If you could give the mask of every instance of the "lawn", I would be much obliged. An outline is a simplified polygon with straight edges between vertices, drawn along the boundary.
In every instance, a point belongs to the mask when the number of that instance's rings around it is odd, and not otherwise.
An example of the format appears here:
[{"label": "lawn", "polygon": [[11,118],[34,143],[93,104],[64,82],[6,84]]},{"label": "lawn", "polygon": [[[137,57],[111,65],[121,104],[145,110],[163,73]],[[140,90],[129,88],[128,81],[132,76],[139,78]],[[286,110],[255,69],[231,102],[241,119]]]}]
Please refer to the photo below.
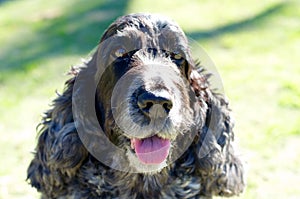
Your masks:
[{"label": "lawn", "polygon": [[1,148],[0,185],[0,198],[38,198],[38,194],[26,182],[26,170],[32,156],[36,140],[35,128],[44,112],[55,97],[55,91],[62,91],[64,81],[68,78],[66,74],[71,66],[81,63],[81,58],[87,58],[90,52],[96,45],[106,27],[118,16],[133,12],[152,12],[164,14],[176,20],[187,34],[191,38],[200,44],[214,62],[222,79],[225,92],[230,100],[236,121],[235,132],[237,137],[241,155],[247,162],[248,173],[247,177],[248,185],[246,191],[240,198],[252,199],[257,198],[275,199],[288,198],[300,198],[300,111],[300,5],[297,1],[271,0],[266,1],[252,0],[202,0],[191,0],[187,1],[177,0],[115,0],[103,1],[82,0],[64,1],[54,0],[50,1],[34,0],[9,0],[0,2],[0,144]]}]

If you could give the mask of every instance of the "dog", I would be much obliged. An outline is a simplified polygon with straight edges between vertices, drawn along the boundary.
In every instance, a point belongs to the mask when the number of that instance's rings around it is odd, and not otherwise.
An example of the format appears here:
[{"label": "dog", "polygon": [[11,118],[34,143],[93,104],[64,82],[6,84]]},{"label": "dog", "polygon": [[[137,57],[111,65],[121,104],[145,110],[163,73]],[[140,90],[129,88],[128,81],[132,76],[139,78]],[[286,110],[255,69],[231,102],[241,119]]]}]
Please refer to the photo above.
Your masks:
[{"label": "dog", "polygon": [[183,31],[174,21],[156,14],[138,13],[120,17],[110,25],[103,35],[95,53],[82,67],[73,67],[71,71],[72,77],[67,81],[65,91],[54,100],[52,108],[46,112],[39,127],[39,136],[36,149],[28,170],[28,182],[41,193],[43,198],[206,198],[217,196],[229,196],[238,195],[243,192],[245,184],[243,163],[235,151],[234,144],[233,121],[228,101],[225,96],[210,88],[209,75],[192,57],[188,41]]}]

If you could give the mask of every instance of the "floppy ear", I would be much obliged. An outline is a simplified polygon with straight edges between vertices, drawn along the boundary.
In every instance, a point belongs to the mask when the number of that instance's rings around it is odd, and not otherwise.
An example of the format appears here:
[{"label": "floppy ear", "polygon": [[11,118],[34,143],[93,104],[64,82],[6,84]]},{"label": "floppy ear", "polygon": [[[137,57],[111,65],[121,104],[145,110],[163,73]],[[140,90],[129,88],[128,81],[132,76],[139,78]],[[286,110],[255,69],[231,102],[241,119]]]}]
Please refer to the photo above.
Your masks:
[{"label": "floppy ear", "polygon": [[228,196],[237,195],[243,191],[245,186],[243,165],[241,161],[235,153],[233,145],[234,138],[233,127],[233,120],[230,114],[228,103],[224,96],[216,94],[210,90],[208,81],[209,75],[205,75],[203,70],[199,69],[198,71],[194,70],[191,73],[191,85],[197,97],[201,107],[204,120],[204,124],[195,139],[196,166],[198,172],[201,177],[205,192],[214,195]]},{"label": "floppy ear", "polygon": [[[38,127],[41,127],[35,154],[27,172],[27,178],[33,187],[37,188],[37,190],[47,194],[48,197],[55,198],[63,192],[63,184],[72,178],[88,154],[81,142],[78,136],[73,119],[72,110],[72,99],[73,87],[75,80],[75,76],[66,82],[66,88],[62,95],[60,95],[54,100],[52,109],[46,112],[41,123]],[[77,75],[77,71],[73,70],[71,72],[75,75]]]}]

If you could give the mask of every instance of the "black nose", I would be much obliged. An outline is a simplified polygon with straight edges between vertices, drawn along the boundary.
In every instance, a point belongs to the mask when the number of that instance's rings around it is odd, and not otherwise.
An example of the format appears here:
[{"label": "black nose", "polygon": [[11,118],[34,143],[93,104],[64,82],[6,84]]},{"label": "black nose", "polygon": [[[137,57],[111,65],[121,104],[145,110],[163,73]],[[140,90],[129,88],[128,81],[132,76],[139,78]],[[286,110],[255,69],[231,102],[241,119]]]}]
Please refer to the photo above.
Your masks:
[{"label": "black nose", "polygon": [[161,105],[166,112],[167,113],[169,113],[173,105],[171,100],[169,97],[156,95],[150,92],[145,91],[139,95],[138,96],[137,104],[140,109],[144,114],[148,114],[150,109],[156,104]]}]

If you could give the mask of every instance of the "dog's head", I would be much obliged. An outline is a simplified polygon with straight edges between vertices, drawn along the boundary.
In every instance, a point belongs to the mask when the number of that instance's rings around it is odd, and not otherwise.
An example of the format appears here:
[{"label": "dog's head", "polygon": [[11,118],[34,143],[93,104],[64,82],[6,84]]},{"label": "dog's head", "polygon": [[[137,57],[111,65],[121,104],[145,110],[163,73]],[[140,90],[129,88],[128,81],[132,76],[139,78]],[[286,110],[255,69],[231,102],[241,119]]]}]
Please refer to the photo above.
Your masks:
[{"label": "dog's head", "polygon": [[120,18],[108,28],[101,40],[100,46],[98,50],[97,62],[101,65],[99,69],[105,70],[100,79],[97,89],[97,93],[102,112],[110,114],[104,116],[103,113],[101,118],[107,120],[103,126],[107,132],[125,136],[123,146],[127,144],[128,156],[135,165],[141,164],[144,168],[148,165],[161,165],[157,167],[165,166],[166,160],[172,161],[177,158],[176,156],[182,149],[177,147],[183,146],[177,142],[182,141],[182,135],[188,136],[196,124],[194,108],[195,104],[195,95],[191,93],[190,84],[190,75],[193,65],[187,40],[183,32],[176,23],[164,17],[153,15],[136,14],[125,16]]},{"label": "dog's head", "polygon": [[139,171],[159,170],[178,158],[187,148],[192,141],[197,128],[201,128],[201,118],[196,110],[199,110],[195,93],[191,88],[191,74],[194,66],[186,36],[176,23],[162,16],[142,14],[134,14],[119,18],[107,29],[102,38],[97,50],[89,64],[95,70],[97,83],[96,90],[96,107],[98,120],[105,133],[113,144],[126,150],[126,155],[133,166]]}]

